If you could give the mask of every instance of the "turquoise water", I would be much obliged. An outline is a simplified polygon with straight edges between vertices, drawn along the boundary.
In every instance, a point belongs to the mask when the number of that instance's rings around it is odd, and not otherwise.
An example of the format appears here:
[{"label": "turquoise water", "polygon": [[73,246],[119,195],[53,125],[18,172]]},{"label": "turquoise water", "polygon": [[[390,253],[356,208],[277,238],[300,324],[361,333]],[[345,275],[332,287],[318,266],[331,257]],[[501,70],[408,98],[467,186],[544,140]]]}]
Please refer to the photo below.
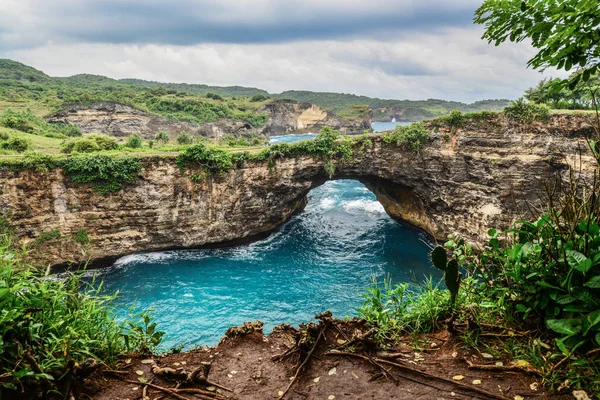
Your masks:
[{"label": "turquoise water", "polygon": [[372,125],[374,132],[381,132],[385,131],[394,130],[398,125],[405,126],[412,124],[409,122],[373,122]]},{"label": "turquoise water", "polygon": [[128,256],[118,260],[113,266],[98,272],[108,292],[119,290],[121,307],[117,311],[121,317],[126,315],[130,305],[136,301],[136,310],[153,309],[160,328],[168,334],[164,349],[182,344],[187,348],[199,345],[215,345],[229,327],[257,319],[263,321],[267,332],[275,325],[286,323],[294,325],[311,320],[319,312],[330,309],[336,317],[354,316],[372,276],[380,280],[389,275],[395,283],[421,280],[426,276],[439,276],[427,259],[428,249],[424,235],[391,219],[372,193],[362,183],[352,180],[329,181],[309,193],[307,207],[264,240],[233,248],[161,252]]}]

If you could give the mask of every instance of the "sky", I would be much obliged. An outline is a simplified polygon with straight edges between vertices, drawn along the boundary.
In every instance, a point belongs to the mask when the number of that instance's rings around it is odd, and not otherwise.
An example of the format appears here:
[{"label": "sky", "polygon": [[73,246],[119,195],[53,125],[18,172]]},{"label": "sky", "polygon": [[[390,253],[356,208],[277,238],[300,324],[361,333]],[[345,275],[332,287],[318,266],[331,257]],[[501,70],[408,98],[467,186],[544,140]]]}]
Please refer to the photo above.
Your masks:
[{"label": "sky", "polygon": [[350,93],[382,98],[418,100],[432,98],[469,102],[492,98],[516,99],[545,76],[565,76],[555,71],[538,72],[525,67],[536,51],[527,43],[505,43],[497,48],[481,39],[483,28],[472,23],[473,15],[482,0],[143,0],[0,0],[0,58],[9,58],[37,68],[52,76],[66,76],[82,73],[100,74],[113,78],[135,78],[165,82],[180,82],[227,86],[236,85],[257,87],[276,93],[287,90],[305,90]]}]

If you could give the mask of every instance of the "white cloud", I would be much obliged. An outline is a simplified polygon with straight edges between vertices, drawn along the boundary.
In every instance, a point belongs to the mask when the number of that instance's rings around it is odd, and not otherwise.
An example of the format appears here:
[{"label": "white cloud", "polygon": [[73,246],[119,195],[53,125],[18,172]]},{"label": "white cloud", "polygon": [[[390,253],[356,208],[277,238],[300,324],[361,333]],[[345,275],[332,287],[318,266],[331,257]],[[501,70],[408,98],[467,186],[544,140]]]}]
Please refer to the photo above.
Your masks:
[{"label": "white cloud", "polygon": [[439,98],[469,102],[487,98],[516,98],[542,78],[541,74],[524,67],[534,51],[526,44],[510,44],[494,47],[480,40],[481,31],[478,27],[465,28],[449,28],[440,33],[423,34],[412,37],[400,36],[381,41],[371,39],[302,41],[280,44],[206,44],[192,46],[83,44],[50,45],[38,48],[10,51],[8,56],[43,70],[51,75],[65,76],[83,72],[105,75],[115,78],[137,78],[169,82],[203,83],[213,85],[239,85],[261,87],[273,93],[291,89],[353,93],[385,98],[410,99]]}]

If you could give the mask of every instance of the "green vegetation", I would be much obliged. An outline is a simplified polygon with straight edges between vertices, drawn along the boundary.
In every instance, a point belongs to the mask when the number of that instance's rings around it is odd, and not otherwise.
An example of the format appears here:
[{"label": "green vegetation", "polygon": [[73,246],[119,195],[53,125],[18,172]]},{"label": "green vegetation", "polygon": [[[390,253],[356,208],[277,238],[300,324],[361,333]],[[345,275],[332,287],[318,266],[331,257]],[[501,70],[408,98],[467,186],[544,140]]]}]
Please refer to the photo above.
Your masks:
[{"label": "green vegetation", "polygon": [[[557,78],[553,79],[545,79],[539,82],[537,86],[529,89],[525,92],[525,97],[531,102],[540,104],[544,104],[555,109],[588,110],[594,110],[597,93],[600,89],[600,77],[596,73],[586,81],[580,80],[575,87],[571,88],[563,84],[562,80]],[[577,72],[574,74],[581,74],[581,72]],[[572,76],[569,80],[573,80]]]},{"label": "green vegetation", "polygon": [[0,126],[35,135],[58,138],[81,136],[81,132],[77,126],[71,125],[49,124],[42,118],[33,114],[29,111],[14,111],[9,109],[0,115]]},{"label": "green vegetation", "polygon": [[275,96],[280,99],[288,99],[313,103],[337,113],[341,112],[346,113],[348,108],[354,106],[364,107],[369,106],[373,111],[373,120],[379,120],[387,116],[387,112],[391,108],[403,110],[402,119],[410,121],[418,121],[424,119],[433,118],[447,114],[453,110],[459,110],[463,112],[492,111],[500,111],[509,104],[511,100],[483,100],[471,104],[433,99],[419,101],[403,100],[387,100],[349,94],[332,93],[301,91],[287,91]]},{"label": "green vegetation", "polygon": [[522,123],[529,123],[536,121],[547,122],[549,118],[550,112],[549,108],[544,105],[539,105],[534,103],[526,102],[521,98],[505,108],[504,112],[507,117]]},{"label": "green vegetation", "polygon": [[177,137],[177,143],[179,143],[181,145],[185,145],[192,144],[193,142],[193,140],[191,136],[186,132],[181,132]]},{"label": "green vegetation", "polygon": [[[106,150],[114,150],[118,148],[118,144],[115,138],[106,135],[94,134],[83,137],[66,140],[61,147],[61,152],[69,154],[72,153],[88,153]],[[139,142],[139,147],[141,147],[141,140],[138,136]]]},{"label": "green vegetation", "polygon": [[5,134],[0,137],[0,149],[17,152],[18,153],[22,153],[32,148],[32,142],[26,138],[18,137],[11,135]]},{"label": "green vegetation", "polygon": [[169,142],[169,138],[166,132],[162,131],[156,135],[155,140],[160,143],[165,144]]},{"label": "green vegetation", "polygon": [[[52,392],[56,394],[65,381],[91,373],[92,368],[101,364],[110,368],[115,368],[119,359],[129,353],[152,351],[162,340],[162,332],[158,332],[148,313],[133,315],[126,321],[118,322],[110,307],[116,296],[101,294],[101,286],[85,284],[77,274],[59,279],[50,279],[40,270],[31,268],[21,262],[21,254],[9,251],[10,237],[5,230],[0,236],[0,374],[2,378],[0,391],[15,392],[16,397],[23,387],[45,395]],[[53,231],[47,235],[55,237],[57,233]]]},{"label": "green vegetation", "polygon": [[77,156],[60,161],[60,165],[64,170],[66,174],[73,182],[92,185],[93,189],[103,194],[106,194],[120,190],[124,184],[132,183],[141,171],[141,164],[136,158],[130,157],[122,157],[118,158],[100,154],[95,155]]},{"label": "green vegetation", "polygon": [[132,134],[128,139],[126,143],[125,142],[125,147],[127,147],[133,149],[141,148],[143,143],[141,138],[136,134]]},{"label": "green vegetation", "polygon": [[514,42],[530,40],[534,48],[540,50],[527,64],[535,69],[544,69],[552,67],[569,71],[573,68],[581,68],[581,74],[573,75],[567,84],[572,90],[580,81],[585,82],[598,71],[600,64],[600,49],[598,33],[600,22],[600,3],[592,0],[565,0],[561,1],[549,0],[510,0],[506,1],[486,0],[475,13],[475,22],[486,26],[483,38],[497,46],[507,40]]},{"label": "green vegetation", "polygon": [[85,228],[80,229],[80,230],[73,234],[73,238],[75,241],[83,246],[87,245],[91,242],[90,241],[87,229]]},{"label": "green vegetation", "polygon": [[387,145],[392,143],[400,147],[416,152],[420,151],[425,144],[427,144],[430,138],[429,133],[424,127],[423,123],[414,123],[408,126],[404,126],[398,125],[393,133],[389,134],[383,134],[382,139]]}]

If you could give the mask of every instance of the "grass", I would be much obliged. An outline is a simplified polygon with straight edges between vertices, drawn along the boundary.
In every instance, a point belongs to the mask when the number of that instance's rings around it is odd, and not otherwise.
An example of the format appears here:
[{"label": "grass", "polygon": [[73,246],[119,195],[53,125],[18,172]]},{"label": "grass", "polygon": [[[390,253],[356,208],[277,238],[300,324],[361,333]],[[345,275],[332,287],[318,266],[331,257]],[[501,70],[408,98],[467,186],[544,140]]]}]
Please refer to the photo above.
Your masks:
[{"label": "grass", "polygon": [[21,101],[12,101],[0,100],[0,115],[9,109],[16,111],[30,111],[34,114],[38,116],[42,117],[46,116],[50,114],[54,111],[51,107],[40,103],[41,102],[27,100]]},{"label": "grass", "polygon": [[[0,126],[0,133],[8,133],[9,135],[30,140],[33,144],[33,150],[50,154],[60,154],[62,139],[51,138],[27,133]],[[17,153],[13,153],[14,155],[18,155]],[[0,158],[4,157],[0,154]],[[6,156],[7,154],[3,155]]]}]

